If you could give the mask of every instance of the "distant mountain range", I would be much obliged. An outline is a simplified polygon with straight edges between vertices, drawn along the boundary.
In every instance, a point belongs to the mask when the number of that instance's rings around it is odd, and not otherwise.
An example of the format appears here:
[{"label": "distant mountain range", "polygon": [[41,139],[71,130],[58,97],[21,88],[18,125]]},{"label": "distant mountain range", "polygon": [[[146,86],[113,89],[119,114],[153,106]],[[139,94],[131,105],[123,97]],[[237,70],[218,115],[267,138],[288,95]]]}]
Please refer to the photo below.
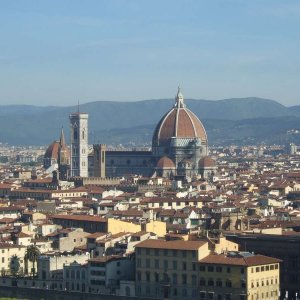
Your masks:
[{"label": "distant mountain range", "polygon": [[[200,119],[206,128],[210,144],[227,144],[231,143],[244,144],[250,144],[263,142],[270,143],[279,143],[300,142],[300,137],[295,130],[300,130],[300,106],[287,107],[271,99],[251,98],[238,98],[213,101],[203,100],[186,100],[187,107],[193,111]],[[154,128],[158,121],[174,104],[174,100],[167,99],[148,100],[133,102],[124,102],[102,101],[92,102],[80,105],[80,111],[89,113],[89,133],[90,143],[98,143],[134,145],[150,145]],[[69,114],[78,110],[76,106],[63,107],[49,106],[45,107],[25,105],[2,105],[0,109],[0,142],[15,145],[46,145],[59,138],[60,128],[64,125],[66,137],[69,137]]]}]

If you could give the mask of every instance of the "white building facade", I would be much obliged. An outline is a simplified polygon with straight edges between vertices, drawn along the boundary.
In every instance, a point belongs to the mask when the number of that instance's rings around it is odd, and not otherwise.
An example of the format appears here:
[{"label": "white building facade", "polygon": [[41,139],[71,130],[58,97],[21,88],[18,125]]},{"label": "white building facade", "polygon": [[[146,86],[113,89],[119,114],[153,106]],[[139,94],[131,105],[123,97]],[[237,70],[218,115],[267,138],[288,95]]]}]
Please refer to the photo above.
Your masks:
[{"label": "white building facade", "polygon": [[77,176],[84,177],[88,177],[88,113],[82,113],[78,112],[70,115],[71,137],[71,176],[73,177]]}]

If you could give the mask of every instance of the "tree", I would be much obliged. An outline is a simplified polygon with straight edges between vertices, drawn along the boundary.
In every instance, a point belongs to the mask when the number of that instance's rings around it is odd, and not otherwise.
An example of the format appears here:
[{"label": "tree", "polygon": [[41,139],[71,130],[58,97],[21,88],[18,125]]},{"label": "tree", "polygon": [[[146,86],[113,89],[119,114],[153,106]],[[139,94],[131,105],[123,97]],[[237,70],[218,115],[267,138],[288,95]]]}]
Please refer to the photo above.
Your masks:
[{"label": "tree", "polygon": [[20,259],[17,255],[13,255],[11,258],[10,263],[10,271],[13,276],[17,276],[20,270],[21,265],[20,263]]},{"label": "tree", "polygon": [[40,252],[38,248],[34,245],[29,245],[31,246],[28,246],[24,257],[25,261],[29,262],[28,261],[32,262],[32,267],[31,272],[34,277],[35,275],[35,263],[36,263],[38,258],[40,254]]}]

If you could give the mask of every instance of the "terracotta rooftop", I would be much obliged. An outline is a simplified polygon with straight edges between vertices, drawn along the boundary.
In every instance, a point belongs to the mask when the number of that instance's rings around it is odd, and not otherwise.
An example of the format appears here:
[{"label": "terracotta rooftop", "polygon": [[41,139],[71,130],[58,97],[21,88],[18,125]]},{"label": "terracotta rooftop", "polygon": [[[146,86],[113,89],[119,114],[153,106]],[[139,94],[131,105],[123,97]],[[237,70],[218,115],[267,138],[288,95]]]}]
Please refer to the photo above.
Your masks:
[{"label": "terracotta rooftop", "polygon": [[106,223],[107,221],[107,219],[100,217],[96,216],[82,215],[52,215],[52,216],[48,218],[52,219],[56,219],[73,220],[77,221],[94,222],[99,222]]},{"label": "terracotta rooftop", "polygon": [[201,262],[199,263],[212,264],[230,265],[245,266],[252,266],[270,264],[276,263],[280,263],[282,261],[278,259],[271,257],[260,255],[240,256],[242,255],[235,254],[237,255],[229,255],[219,254],[221,255],[215,254],[211,254],[199,261]]}]

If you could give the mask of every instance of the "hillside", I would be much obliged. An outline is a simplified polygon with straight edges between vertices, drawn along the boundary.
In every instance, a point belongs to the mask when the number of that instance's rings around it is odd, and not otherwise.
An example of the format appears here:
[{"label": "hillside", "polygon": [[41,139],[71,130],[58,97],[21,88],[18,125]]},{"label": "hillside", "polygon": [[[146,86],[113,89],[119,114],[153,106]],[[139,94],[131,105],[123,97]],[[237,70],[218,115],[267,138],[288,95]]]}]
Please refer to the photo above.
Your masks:
[{"label": "hillside", "polygon": [[[207,130],[210,143],[217,143],[249,140],[249,142],[257,140],[271,139],[276,137],[282,140],[288,139],[282,136],[290,129],[299,129],[300,106],[286,107],[275,101],[257,98],[242,98],[240,99],[230,99],[214,101],[202,100],[186,100],[187,107],[191,109],[203,122]],[[154,127],[164,113],[172,107],[174,100],[167,99],[165,100],[148,100],[133,102],[100,101],[87,103],[80,106],[80,110],[89,113],[89,122],[90,142],[101,142],[117,144],[129,141],[139,144],[150,143]],[[77,110],[77,106],[67,107],[57,107],[51,106],[45,107],[21,105],[0,106],[0,141],[18,145],[37,145],[48,144],[58,137],[61,126],[64,126],[68,137],[69,125],[68,118],[69,114]]]}]

